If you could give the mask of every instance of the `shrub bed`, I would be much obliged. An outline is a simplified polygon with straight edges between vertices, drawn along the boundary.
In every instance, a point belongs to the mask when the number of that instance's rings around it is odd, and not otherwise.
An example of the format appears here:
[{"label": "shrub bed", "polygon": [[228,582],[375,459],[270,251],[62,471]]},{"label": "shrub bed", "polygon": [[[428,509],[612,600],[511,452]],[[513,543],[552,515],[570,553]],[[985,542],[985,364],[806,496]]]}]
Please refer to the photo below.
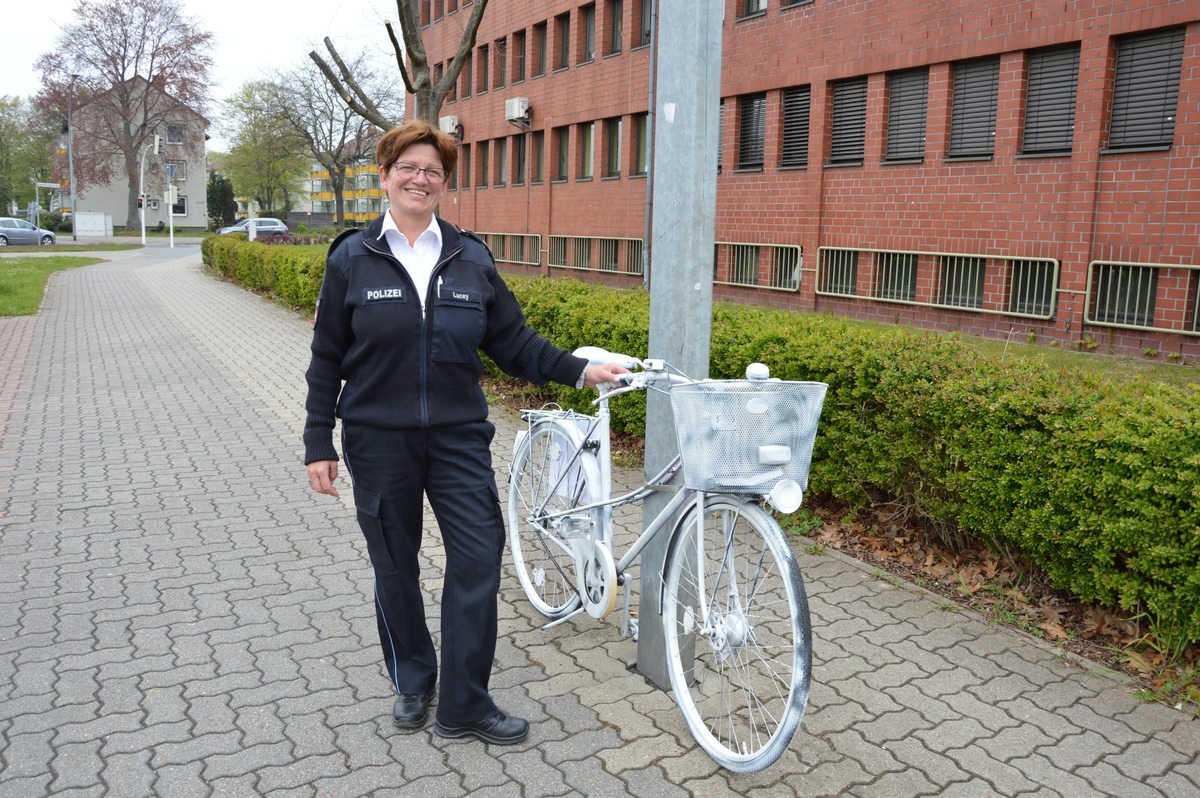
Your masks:
[{"label": "shrub bed", "polygon": [[[897,327],[874,328],[821,314],[794,314],[754,307],[718,304],[714,308],[709,377],[741,377],[748,362],[767,362],[776,378],[821,381],[830,384],[810,476],[810,490],[859,505],[893,501],[948,543],[978,540],[1044,574],[1054,586],[1085,600],[1143,615],[1158,645],[1177,651],[1200,640],[1200,389],[1110,381],[1031,360],[997,362],[980,356],[968,341]],[[567,279],[549,279],[506,277],[533,327],[566,349],[592,344],[635,355],[647,355],[650,299],[642,291],[620,291]],[[226,277],[311,311],[319,289],[324,257],[211,236],[203,244],[205,261]],[[613,404],[613,428],[636,436],[645,434],[645,397],[629,396]],[[591,393],[547,385],[549,400],[586,410]]]}]

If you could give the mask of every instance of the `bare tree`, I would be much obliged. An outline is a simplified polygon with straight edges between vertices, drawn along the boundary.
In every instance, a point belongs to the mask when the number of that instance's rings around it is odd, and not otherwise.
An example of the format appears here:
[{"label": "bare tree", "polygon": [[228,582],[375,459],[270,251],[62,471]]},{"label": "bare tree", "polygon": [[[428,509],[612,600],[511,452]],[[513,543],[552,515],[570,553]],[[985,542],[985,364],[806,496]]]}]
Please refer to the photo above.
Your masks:
[{"label": "bare tree", "polygon": [[[397,39],[391,20],[384,22],[406,91],[416,97],[416,118],[436,125],[441,106],[455,84],[466,60],[474,47],[478,29],[489,0],[476,0],[462,35],[457,52],[447,65],[440,80],[434,84],[421,30],[418,0],[396,0],[404,45]],[[339,95],[355,113],[382,129],[388,129],[396,123],[377,106],[369,92],[364,89],[353,70],[340,56],[331,39],[327,37],[323,41],[335,66],[328,64],[315,49],[309,55]]]},{"label": "bare tree", "polygon": [[[311,155],[328,173],[334,198],[336,223],[340,228],[345,222],[344,194],[347,169],[361,158],[371,156],[379,127],[353,111],[338,95],[313,62],[309,61],[290,72],[276,77],[273,83],[277,106],[285,122],[306,141]],[[348,64],[358,84],[375,103],[375,107],[388,116],[402,114],[398,103],[388,101],[386,90],[367,69],[364,56],[359,56]]]},{"label": "bare tree", "polygon": [[259,203],[261,213],[282,214],[291,209],[293,195],[299,193],[312,161],[304,154],[305,140],[286,120],[283,105],[270,81],[249,81],[223,103],[224,132],[232,144],[230,153],[221,160],[222,167],[229,177],[237,194],[247,196]]},{"label": "bare tree", "polygon": [[74,117],[79,130],[74,138],[77,172],[91,173],[102,183],[109,163],[122,168],[128,180],[128,219],[137,219],[137,199],[142,152],[157,130],[174,120],[180,106],[202,114],[207,95],[212,34],[201,30],[196,20],[182,14],[182,0],[78,0],[72,16],[79,22],[63,26],[54,51],[42,55],[35,66],[43,73],[43,95],[62,105],[65,119],[67,90],[76,75],[74,90],[77,110],[86,103],[88,113]]}]

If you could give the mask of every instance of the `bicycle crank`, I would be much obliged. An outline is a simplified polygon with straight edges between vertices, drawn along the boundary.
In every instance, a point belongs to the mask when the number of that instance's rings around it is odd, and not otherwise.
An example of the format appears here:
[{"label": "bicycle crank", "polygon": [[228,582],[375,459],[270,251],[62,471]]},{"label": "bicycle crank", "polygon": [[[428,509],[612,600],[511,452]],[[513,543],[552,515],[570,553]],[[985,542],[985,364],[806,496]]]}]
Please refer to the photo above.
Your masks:
[{"label": "bicycle crank", "polygon": [[617,595],[617,574],[614,560],[607,546],[597,541],[585,539],[579,539],[570,541],[575,550],[576,558],[577,589],[588,614],[597,619],[605,618],[615,607]]}]

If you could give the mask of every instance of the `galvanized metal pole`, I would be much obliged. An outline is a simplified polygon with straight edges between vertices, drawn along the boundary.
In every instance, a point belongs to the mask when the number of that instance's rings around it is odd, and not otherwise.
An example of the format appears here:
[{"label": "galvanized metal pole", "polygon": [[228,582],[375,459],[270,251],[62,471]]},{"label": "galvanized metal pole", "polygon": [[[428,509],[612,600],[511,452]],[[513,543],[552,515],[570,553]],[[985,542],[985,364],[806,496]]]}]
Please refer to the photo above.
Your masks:
[{"label": "galvanized metal pole", "polygon": [[[655,100],[653,211],[651,245],[649,357],[662,358],[694,378],[706,378],[709,365],[715,221],[723,10],[724,0],[659,0],[657,22],[657,74]],[[641,555],[638,657],[638,670],[663,689],[669,687],[659,601],[667,535],[659,535]],[[652,475],[665,466],[677,452],[669,398],[659,392],[648,393],[645,468]],[[643,524],[651,520],[670,498],[656,496],[645,502]]]}]

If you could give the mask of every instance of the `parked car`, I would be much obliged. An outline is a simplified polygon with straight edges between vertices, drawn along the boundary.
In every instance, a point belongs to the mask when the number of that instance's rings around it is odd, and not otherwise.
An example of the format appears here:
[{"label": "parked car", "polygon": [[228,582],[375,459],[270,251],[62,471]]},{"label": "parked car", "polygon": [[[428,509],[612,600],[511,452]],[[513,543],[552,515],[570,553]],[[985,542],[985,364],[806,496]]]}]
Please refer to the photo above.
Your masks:
[{"label": "parked car", "polygon": [[0,217],[0,246],[31,244],[51,245],[56,243],[56,236],[54,232],[37,227],[23,219],[8,217]]},{"label": "parked car", "polygon": [[[255,218],[256,236],[272,236],[277,237],[289,235],[289,229],[285,223],[278,219],[266,217]],[[244,219],[234,225],[220,228],[216,232],[221,235],[236,233],[248,234],[250,219]]]}]

